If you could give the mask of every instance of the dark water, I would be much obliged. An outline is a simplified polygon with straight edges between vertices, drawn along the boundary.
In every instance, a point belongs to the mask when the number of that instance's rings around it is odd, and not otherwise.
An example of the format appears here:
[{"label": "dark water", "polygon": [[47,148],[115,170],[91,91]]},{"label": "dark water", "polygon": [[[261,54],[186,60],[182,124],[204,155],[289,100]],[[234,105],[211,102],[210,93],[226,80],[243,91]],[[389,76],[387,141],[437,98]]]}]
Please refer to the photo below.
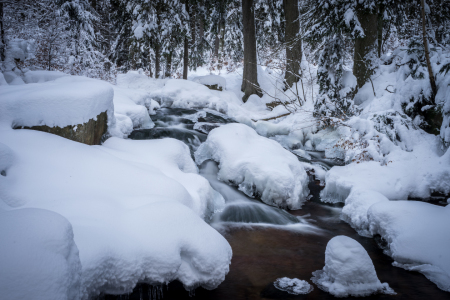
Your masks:
[{"label": "dark water", "polygon": [[[379,278],[381,282],[387,282],[398,295],[388,295],[380,294],[363,298],[365,299],[450,299],[450,294],[439,289],[420,273],[407,271],[391,265],[393,260],[384,254],[377,244],[376,240],[359,236],[348,224],[340,220],[341,205],[330,205],[320,202],[319,191],[323,188],[311,175],[309,186],[312,197],[300,210],[286,212],[266,205],[249,198],[232,187],[228,188],[213,180],[215,172],[210,164],[209,168],[202,166],[202,175],[208,179],[213,187],[224,195],[227,205],[224,211],[213,219],[212,224],[229,242],[234,252],[229,273],[223,283],[216,289],[209,291],[199,287],[193,292],[186,291],[180,282],[173,282],[166,286],[156,288],[143,284],[138,285],[131,294],[119,296],[111,295],[102,295],[99,299],[223,299],[231,300],[262,299],[337,299],[331,295],[320,290],[314,285],[314,290],[306,295],[292,295],[274,288],[273,282],[281,277],[299,278],[310,282],[311,272],[324,268],[325,248],[331,238],[338,235],[345,235],[358,241],[367,251],[373,262]],[[324,160],[323,156],[318,154],[317,160]],[[261,226],[261,222],[275,224]],[[329,160],[325,164],[333,164]]]}]

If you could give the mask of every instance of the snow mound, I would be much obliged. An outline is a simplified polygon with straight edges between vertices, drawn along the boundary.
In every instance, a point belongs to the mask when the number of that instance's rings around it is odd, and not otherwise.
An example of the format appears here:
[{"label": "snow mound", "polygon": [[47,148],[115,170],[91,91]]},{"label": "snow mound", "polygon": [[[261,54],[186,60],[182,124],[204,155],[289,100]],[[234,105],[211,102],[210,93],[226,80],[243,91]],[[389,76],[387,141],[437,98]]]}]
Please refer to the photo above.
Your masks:
[{"label": "snow mound", "polygon": [[450,206],[445,207],[441,207],[427,203],[414,201],[390,201],[375,204],[371,206],[368,212],[368,218],[371,233],[381,235],[388,245],[388,249],[387,253],[397,262],[394,265],[413,271],[421,272],[441,289],[450,292],[450,254],[448,250],[450,247],[450,236],[447,229],[450,228]]},{"label": "snow mound", "polygon": [[[4,144],[0,158],[3,166],[3,157],[15,157],[7,167],[6,176],[0,176],[0,207],[12,208],[38,208],[53,211],[65,217],[72,225],[82,267],[81,282],[81,296],[84,300],[101,292],[122,293],[130,292],[139,281],[157,284],[180,280],[188,290],[198,286],[214,288],[223,280],[228,271],[232,253],[228,242],[201,218],[214,208],[216,194],[199,174],[186,146],[181,142],[173,140],[159,140],[135,141],[112,138],[106,141],[105,146],[89,146],[46,133],[30,130],[13,130],[9,128],[0,129],[0,142]],[[216,197],[219,202],[224,200]]]},{"label": "snow mound", "polygon": [[329,241],[326,248],[325,257],[325,265],[323,269],[313,272],[313,276],[311,279],[319,288],[337,297],[360,296],[367,296],[376,293],[395,294],[395,292],[391,289],[387,283],[381,283],[378,278],[373,264],[366,250],[357,241],[345,236],[336,236]]},{"label": "snow mound", "polygon": [[448,149],[445,154],[441,156],[429,149],[431,145],[424,143],[420,146],[416,145],[414,151],[408,152],[400,150],[393,151],[389,156],[391,160],[386,165],[373,161],[364,162],[357,164],[355,163],[341,167],[335,166],[327,173],[325,178],[326,184],[325,189],[321,193],[322,200],[328,202],[343,202],[348,196],[353,187],[357,188],[376,191],[382,194],[389,199],[393,200],[400,199],[407,199],[409,196],[421,198],[429,198],[432,192],[439,192],[445,194],[450,193],[450,152]]},{"label": "snow mound", "polygon": [[298,279],[296,278],[292,279],[285,277],[277,279],[274,283],[274,286],[278,289],[295,295],[306,294],[310,293],[313,289],[313,288],[307,281]]},{"label": "snow mound", "polygon": [[209,108],[223,113],[227,113],[228,107],[227,102],[223,100],[217,95],[218,91],[212,91],[205,86],[201,84],[190,81],[179,79],[169,79],[162,88],[151,92],[151,96],[156,100],[160,102],[162,106],[178,108]]},{"label": "snow mound", "polygon": [[124,115],[130,118],[133,124],[133,128],[139,128],[146,129],[153,128],[154,124],[151,119],[147,110],[146,105],[150,106],[151,100],[147,92],[140,90],[126,89],[118,87],[114,87],[114,111],[115,115]]},{"label": "snow mound", "polygon": [[224,90],[226,89],[226,80],[224,77],[217,75],[208,75],[204,76],[199,76],[192,79],[192,81],[200,84],[207,85],[216,85]]},{"label": "snow mound", "polygon": [[191,209],[204,219],[208,219],[216,211],[223,209],[225,201],[221,195],[212,188],[207,180],[203,177],[198,175],[198,169],[191,157],[189,148],[186,144],[175,139],[169,138],[154,140],[131,141],[114,138],[109,138],[103,145],[103,149],[113,155],[131,162],[144,163],[158,168],[167,176],[177,181],[183,185],[189,193],[193,200],[191,205]]},{"label": "snow mound", "polygon": [[27,299],[31,298],[36,300],[59,299],[80,299],[80,284],[81,266],[77,247],[74,242],[72,228],[69,222],[60,215],[46,210],[29,208],[10,211],[0,211],[0,292],[0,299]]},{"label": "snow mound", "polygon": [[84,77],[72,76],[63,76],[52,81],[35,84],[26,84],[18,86],[12,85],[0,87],[0,119],[2,124],[11,127],[46,125],[52,127],[56,126],[63,127],[70,125],[82,124],[95,117],[103,112],[108,111],[109,122],[113,121],[110,117],[113,111],[113,90],[111,85],[105,82]]},{"label": "snow mound", "polygon": [[386,197],[379,193],[374,191],[367,190],[363,190],[355,188],[351,192],[345,201],[345,205],[342,211],[341,218],[346,222],[350,224],[360,235],[368,237],[372,236],[369,231],[369,222],[367,217],[367,213],[370,207],[374,204],[380,202],[384,202],[389,201]]},{"label": "snow mound", "polygon": [[195,153],[195,160],[198,165],[209,159],[218,162],[220,170],[218,176],[220,180],[237,185],[247,196],[259,198],[267,204],[283,208],[300,209],[309,191],[307,187],[308,178],[303,166],[295,156],[276,142],[267,138],[259,136],[252,128],[242,124],[228,124],[212,130],[208,136],[206,142],[201,145]]}]

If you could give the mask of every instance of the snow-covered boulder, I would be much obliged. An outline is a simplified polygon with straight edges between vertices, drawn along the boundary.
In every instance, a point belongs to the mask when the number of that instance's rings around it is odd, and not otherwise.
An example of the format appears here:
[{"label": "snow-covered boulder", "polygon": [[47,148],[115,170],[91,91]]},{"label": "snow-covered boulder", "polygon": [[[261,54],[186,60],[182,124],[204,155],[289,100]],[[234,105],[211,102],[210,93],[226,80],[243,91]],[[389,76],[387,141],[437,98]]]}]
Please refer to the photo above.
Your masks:
[{"label": "snow-covered boulder", "polygon": [[311,279],[319,288],[337,297],[360,296],[367,296],[376,293],[395,294],[395,292],[391,289],[387,283],[381,283],[378,278],[373,264],[366,250],[357,241],[345,236],[336,236],[329,241],[326,248],[325,257],[325,265],[323,269],[313,272],[313,276]]},{"label": "snow-covered boulder", "polygon": [[[211,188],[206,180],[200,176],[186,146],[182,142],[170,139],[160,140],[134,141],[111,138],[102,146],[89,146],[46,133],[29,130],[16,130],[0,127],[0,143],[5,144],[0,149],[0,168],[6,171],[0,177],[0,209],[37,208],[53,211],[65,217],[72,225],[82,267],[81,280],[82,300],[102,292],[129,293],[137,283],[143,281],[153,284],[161,284],[179,280],[188,290],[198,286],[214,288],[223,281],[229,269],[232,251],[227,241],[203,220],[215,209],[216,199],[219,206],[224,200]],[[26,273],[23,268],[16,272]]]},{"label": "snow-covered boulder", "polygon": [[76,141],[90,145],[99,144],[103,135],[107,130],[108,122],[114,122],[113,109],[113,90],[111,85],[101,81],[75,76],[63,76],[51,81],[42,83],[4,86],[0,87],[0,126],[4,126],[16,128],[28,128],[51,133]]},{"label": "snow-covered boulder", "polygon": [[50,211],[41,209],[28,208],[9,211],[0,210],[0,299],[33,299],[37,300],[58,299],[65,300],[80,299],[81,284],[81,265],[77,247],[74,242],[74,237],[71,224],[65,218],[58,214]]},{"label": "snow-covered boulder", "polygon": [[450,227],[450,206],[442,207],[427,203],[415,201],[390,201],[388,202],[382,202],[372,205],[368,212],[368,221],[370,225],[370,232],[373,234],[379,234],[387,243],[388,250],[386,251],[395,261],[394,265],[413,271],[417,271],[422,273],[430,280],[443,290],[450,292],[450,235],[448,230]]},{"label": "snow-covered boulder", "polygon": [[228,107],[227,102],[222,99],[218,96],[216,91],[212,91],[205,86],[201,84],[186,80],[178,79],[168,79],[162,88],[152,91],[151,96],[156,100],[160,102],[162,106],[178,108],[209,108],[223,113],[227,113]]},{"label": "snow-covered boulder", "polygon": [[342,209],[342,213],[341,218],[352,226],[360,235],[364,236],[371,237],[369,230],[369,222],[367,216],[368,211],[371,206],[376,203],[389,201],[386,197],[379,193],[374,191],[354,188],[346,199],[344,208]]},{"label": "snow-covered boulder", "polygon": [[242,124],[228,124],[212,130],[208,136],[206,142],[201,145],[195,153],[196,163],[200,164],[209,159],[218,162],[220,170],[218,176],[220,180],[237,185],[239,189],[249,196],[259,198],[267,204],[283,208],[300,209],[309,192],[307,187],[308,178],[303,166],[293,154],[274,141],[258,135],[254,129]]},{"label": "snow-covered boulder", "polygon": [[204,85],[210,89],[215,90],[221,91],[226,89],[226,80],[224,77],[217,75],[208,75],[204,76],[199,76],[192,79],[192,81]]}]

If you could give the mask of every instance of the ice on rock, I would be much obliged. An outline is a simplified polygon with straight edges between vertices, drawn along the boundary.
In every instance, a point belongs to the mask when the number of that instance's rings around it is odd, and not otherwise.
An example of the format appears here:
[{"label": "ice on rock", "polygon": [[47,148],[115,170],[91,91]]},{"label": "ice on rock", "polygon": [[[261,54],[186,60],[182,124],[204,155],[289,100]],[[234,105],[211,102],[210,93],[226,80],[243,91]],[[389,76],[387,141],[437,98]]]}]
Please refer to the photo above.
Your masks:
[{"label": "ice on rock", "polygon": [[370,207],[368,214],[368,218],[371,234],[379,234],[387,242],[388,248],[386,253],[390,255],[395,261],[394,265],[413,271],[421,272],[441,289],[450,292],[450,235],[448,231],[450,227],[450,206],[442,207],[427,203],[416,201],[390,201],[377,203]]},{"label": "ice on rock", "polygon": [[329,241],[326,248],[325,257],[325,265],[323,269],[313,272],[313,276],[311,279],[319,288],[337,297],[360,296],[367,296],[376,293],[395,294],[395,292],[391,289],[387,283],[381,283],[378,278],[373,264],[366,250],[355,240],[345,236],[336,236]]},{"label": "ice on rock", "polygon": [[19,299],[30,299],[39,300],[58,299],[65,300],[80,299],[80,293],[81,265],[77,247],[75,243],[71,225],[65,218],[58,214],[47,210],[30,208],[8,211],[0,210],[0,299],[4,300]]},{"label": "ice on rock", "polygon": [[228,124],[212,130],[208,136],[206,142],[201,145],[195,153],[196,163],[200,164],[207,160],[213,160],[219,163],[219,169],[218,178],[225,182],[230,182],[238,186],[246,195],[259,198],[267,204],[283,208],[300,209],[309,191],[307,187],[308,178],[302,163],[298,161],[297,157],[273,140],[260,136],[251,128],[242,124]]},{"label": "ice on rock", "polygon": [[313,291],[313,287],[306,281],[295,278],[292,279],[285,277],[277,279],[274,283],[274,286],[278,289],[289,293],[290,294],[298,295],[303,294],[307,294]]}]

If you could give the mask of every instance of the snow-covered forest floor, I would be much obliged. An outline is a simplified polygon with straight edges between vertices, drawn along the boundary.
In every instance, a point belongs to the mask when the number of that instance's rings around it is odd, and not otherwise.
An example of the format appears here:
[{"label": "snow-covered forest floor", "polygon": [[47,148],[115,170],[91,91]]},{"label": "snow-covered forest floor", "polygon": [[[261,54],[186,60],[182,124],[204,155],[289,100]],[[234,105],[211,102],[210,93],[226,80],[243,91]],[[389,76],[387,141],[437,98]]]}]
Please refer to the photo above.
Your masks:
[{"label": "snow-covered forest floor", "polygon": [[450,5],[449,0],[394,1],[312,0],[57,0],[0,0],[0,300],[47,299],[88,300],[145,299],[291,299],[371,296],[375,299],[447,299],[450,291]]},{"label": "snow-covered forest floor", "polygon": [[[240,70],[217,77],[198,78],[210,73],[201,68],[186,79],[152,79],[136,70],[117,77],[117,86],[98,80],[45,71],[28,71],[20,84],[7,84],[3,77],[0,89],[1,195],[1,298],[18,299],[33,293],[37,299],[59,298],[64,299],[88,298],[101,293],[129,293],[139,281],[156,285],[178,280],[189,290],[200,286],[210,289],[216,288],[229,272],[232,250],[228,242],[213,227],[222,231],[225,221],[214,219],[230,201],[220,187],[215,189],[200,175],[198,165],[209,159],[219,165],[218,180],[237,186],[246,195],[283,209],[300,209],[309,199],[308,172],[325,187],[321,193],[321,202],[344,202],[343,209],[337,208],[339,216],[361,235],[367,237],[380,236],[385,244],[385,253],[395,260],[394,266],[422,273],[442,290],[450,291],[449,219],[450,213],[446,198],[450,191],[450,152],[441,147],[438,137],[415,128],[398,110],[393,94],[382,90],[393,75],[387,71],[374,82],[377,96],[364,102],[362,114],[337,129],[318,130],[312,116],[312,97],[308,97],[303,109],[287,116],[266,121],[261,120],[289,113],[282,105],[269,112],[264,104],[272,102],[270,96],[252,96],[244,105],[240,99]],[[194,139],[188,144],[195,153],[195,163],[187,145],[177,139],[131,140],[127,138],[133,130],[151,129],[156,125],[151,116],[165,108],[197,109],[194,114],[184,114],[177,118],[192,120],[196,129],[208,124],[214,128],[204,142]],[[89,146],[47,133],[19,128],[40,125],[61,127],[84,123],[104,111],[108,113],[108,139],[99,146]],[[320,228],[306,221],[298,225],[275,226],[275,228],[320,234]],[[260,68],[259,83],[269,93],[276,92],[269,69]],[[195,81],[221,81],[224,91],[214,91]],[[204,121],[207,113],[239,123],[225,124]],[[376,116],[392,117],[393,127],[378,127]],[[344,284],[337,293],[350,294],[362,288]],[[310,157],[324,150],[329,165]],[[308,86],[306,92],[310,95],[317,90],[317,86]],[[366,293],[378,290],[367,282]],[[183,123],[172,125],[167,126],[183,129]],[[326,263],[342,262],[342,257]]]}]

